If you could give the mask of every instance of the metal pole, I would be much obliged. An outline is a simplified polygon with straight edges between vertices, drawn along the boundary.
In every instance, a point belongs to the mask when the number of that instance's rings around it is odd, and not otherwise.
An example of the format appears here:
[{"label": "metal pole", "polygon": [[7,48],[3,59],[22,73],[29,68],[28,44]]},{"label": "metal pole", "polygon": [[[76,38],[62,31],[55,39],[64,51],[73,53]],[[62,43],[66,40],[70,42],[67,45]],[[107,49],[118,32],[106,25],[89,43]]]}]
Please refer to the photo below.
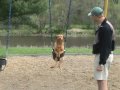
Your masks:
[{"label": "metal pole", "polygon": [[69,4],[67,17],[66,22],[66,27],[65,31],[66,29],[65,34],[66,32],[65,37],[65,43],[67,39],[67,29],[69,28],[70,22],[70,18],[71,8],[72,0],[69,0]]},{"label": "metal pole", "polygon": [[11,22],[12,10],[12,0],[9,0],[9,9],[8,22],[8,27],[6,40],[6,57],[8,53],[9,42],[10,40],[10,34],[11,26]]},{"label": "metal pole", "polygon": [[51,45],[52,47],[53,38],[52,37],[53,33],[51,27],[52,27],[51,20],[52,20],[51,17],[51,0],[47,1],[49,2],[49,6],[48,4],[49,10],[49,30],[51,34]]},{"label": "metal pole", "polygon": [[107,17],[108,13],[108,0],[104,0],[104,16]]}]

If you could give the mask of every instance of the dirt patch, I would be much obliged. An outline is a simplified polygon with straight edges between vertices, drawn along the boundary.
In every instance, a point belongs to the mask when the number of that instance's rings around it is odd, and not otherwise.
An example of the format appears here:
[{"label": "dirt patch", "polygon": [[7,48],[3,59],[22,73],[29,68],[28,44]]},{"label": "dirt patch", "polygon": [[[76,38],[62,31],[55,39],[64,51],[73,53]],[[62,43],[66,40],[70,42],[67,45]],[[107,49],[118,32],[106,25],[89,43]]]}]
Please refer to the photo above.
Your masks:
[{"label": "dirt patch", "polygon": [[[52,57],[50,56],[38,56],[34,57],[30,56],[17,56],[9,57],[8,59],[8,63],[6,68],[4,71],[0,72],[0,90],[97,90],[97,86],[96,82],[93,77],[93,62],[94,56],[80,55],[66,55],[64,59],[64,62],[61,70],[58,68],[51,69],[50,67],[53,63]],[[119,80],[120,72],[120,56],[118,55],[116,56],[115,56],[113,64],[110,70],[109,82],[109,86],[110,90],[120,90],[120,78]]]}]

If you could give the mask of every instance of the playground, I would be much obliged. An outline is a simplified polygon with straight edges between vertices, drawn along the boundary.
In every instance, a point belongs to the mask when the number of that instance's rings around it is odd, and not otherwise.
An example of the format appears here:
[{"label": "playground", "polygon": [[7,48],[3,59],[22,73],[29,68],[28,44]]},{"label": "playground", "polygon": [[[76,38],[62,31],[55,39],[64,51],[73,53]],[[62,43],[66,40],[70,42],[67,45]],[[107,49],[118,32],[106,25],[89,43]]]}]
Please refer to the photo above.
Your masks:
[{"label": "playground", "polygon": [[[98,90],[96,81],[93,76],[94,59],[94,55],[92,53],[92,47],[95,34],[96,24],[93,23],[88,16],[88,11],[95,6],[103,7],[104,11],[104,16],[108,18],[115,28],[116,32],[116,48],[114,52],[114,60],[111,66],[109,74],[108,82],[108,86],[109,90],[120,90],[120,81],[119,77],[120,73],[120,29],[119,21],[120,22],[119,12],[120,4],[119,0],[60,0],[11,0],[5,1],[7,0],[1,0],[0,3],[0,71],[0,90]],[[49,68],[53,65],[54,61],[52,57],[52,52],[51,54],[53,48],[54,40],[57,34],[63,34],[64,36],[65,50],[65,54],[63,62],[61,68]],[[2,68],[3,65],[6,68]]]},{"label": "playground", "polygon": [[[53,61],[51,56],[14,56],[8,57],[9,60],[5,70],[1,72],[0,73],[0,90],[97,90],[97,86],[96,82],[93,77],[93,68],[94,56],[92,55],[67,55],[64,57],[64,61],[61,70],[58,68],[51,69],[50,66],[52,65]],[[109,90],[120,90],[120,81],[119,77],[120,71],[120,63],[119,59],[120,57],[119,55],[115,55],[114,60],[112,66],[110,70],[109,85]]]}]

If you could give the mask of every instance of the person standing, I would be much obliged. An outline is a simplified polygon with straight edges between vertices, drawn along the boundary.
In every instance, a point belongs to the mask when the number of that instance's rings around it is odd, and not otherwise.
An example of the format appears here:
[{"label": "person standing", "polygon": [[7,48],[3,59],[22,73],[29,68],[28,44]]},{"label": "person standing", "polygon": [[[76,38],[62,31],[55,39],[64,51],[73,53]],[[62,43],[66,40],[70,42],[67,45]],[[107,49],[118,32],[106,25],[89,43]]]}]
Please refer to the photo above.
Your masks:
[{"label": "person standing", "polygon": [[103,13],[103,9],[99,7],[95,7],[88,13],[88,17],[89,15],[93,21],[98,25],[98,27],[95,33],[95,41],[93,45],[93,54],[95,54],[94,67],[94,77],[96,81],[97,79],[98,89],[99,90],[108,90],[108,86],[107,82],[108,84],[107,78],[108,80],[108,75],[109,71],[108,73],[111,64],[113,60],[113,52],[115,48],[115,33],[113,25],[107,20]]}]

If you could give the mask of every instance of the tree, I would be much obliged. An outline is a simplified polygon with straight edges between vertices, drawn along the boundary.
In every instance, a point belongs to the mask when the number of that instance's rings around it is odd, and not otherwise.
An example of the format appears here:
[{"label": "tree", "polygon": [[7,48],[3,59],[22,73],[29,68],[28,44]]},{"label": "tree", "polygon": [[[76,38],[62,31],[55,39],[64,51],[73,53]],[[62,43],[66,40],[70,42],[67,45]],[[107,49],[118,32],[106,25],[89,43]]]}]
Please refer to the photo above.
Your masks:
[{"label": "tree", "polygon": [[6,19],[8,16],[8,10],[9,12],[8,8],[9,6],[7,5],[9,5],[7,1],[8,0],[0,0],[0,20]]},{"label": "tree", "polygon": [[[47,3],[46,1],[48,0],[12,0],[12,16],[18,16],[27,15],[36,14],[40,14],[42,13],[46,10],[47,6],[46,2]],[[4,20],[7,16],[8,17],[9,4],[8,0],[0,0],[0,15],[1,19],[4,18]]]},{"label": "tree", "polygon": [[46,7],[47,3],[46,5],[46,0],[13,0],[13,16],[29,15],[34,14],[41,14],[46,10],[47,6]]}]

